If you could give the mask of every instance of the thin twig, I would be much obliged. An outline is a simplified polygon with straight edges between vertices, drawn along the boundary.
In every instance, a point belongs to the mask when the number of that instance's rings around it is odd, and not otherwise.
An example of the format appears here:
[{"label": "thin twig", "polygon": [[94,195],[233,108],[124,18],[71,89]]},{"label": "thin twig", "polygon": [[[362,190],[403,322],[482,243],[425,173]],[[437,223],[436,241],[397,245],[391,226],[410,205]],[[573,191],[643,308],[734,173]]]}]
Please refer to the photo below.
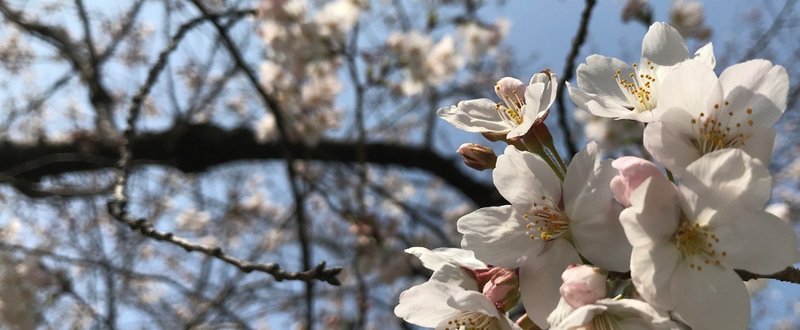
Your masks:
[{"label": "thin twig", "polygon": [[588,33],[588,27],[592,12],[592,10],[596,3],[596,0],[586,0],[586,4],[582,13],[577,33],[573,39],[571,48],[567,56],[564,70],[561,77],[558,88],[558,95],[557,99],[559,115],[559,125],[563,133],[565,142],[570,158],[576,154],[578,149],[573,140],[571,130],[568,119],[565,97],[566,82],[573,78],[575,70],[575,61],[585,40]]}]

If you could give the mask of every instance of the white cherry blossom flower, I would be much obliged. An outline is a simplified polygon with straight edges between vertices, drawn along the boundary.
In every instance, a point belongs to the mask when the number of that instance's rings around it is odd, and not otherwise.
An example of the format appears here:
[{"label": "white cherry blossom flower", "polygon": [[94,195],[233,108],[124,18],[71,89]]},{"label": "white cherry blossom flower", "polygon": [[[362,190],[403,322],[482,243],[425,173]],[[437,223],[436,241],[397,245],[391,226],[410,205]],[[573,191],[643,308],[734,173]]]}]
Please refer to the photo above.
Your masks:
[{"label": "white cherry blossom flower", "polygon": [[492,302],[480,292],[467,290],[458,286],[436,281],[429,281],[404,291],[400,296],[400,302],[394,311],[397,316],[411,323],[424,327],[440,329],[481,329],[494,330],[521,329],[512,322],[507,316],[497,310]]},{"label": "white cherry blossom flower", "polygon": [[638,178],[632,177],[621,180],[630,183],[623,191],[627,193],[630,206],[620,214],[620,220],[633,247],[631,259],[631,278],[638,291],[645,300],[658,309],[674,311],[694,329],[746,329],[750,315],[749,296],[742,281],[733,269],[741,269],[760,274],[771,274],[800,261],[795,234],[791,227],[775,216],[764,211],[764,207],[770,195],[771,181],[768,169],[758,160],[737,149],[726,149],[707,154],[688,166],[677,188],[655,169],[655,165],[642,159],[621,158],[615,161],[615,168],[639,167],[633,171],[620,171],[620,175],[643,176]]},{"label": "white cherry blossom flower", "polygon": [[[570,96],[578,107],[600,117],[620,119],[629,119],[644,122],[651,122],[658,119],[657,102],[663,80],[674,65],[690,58],[688,50],[683,39],[676,29],[665,23],[658,22],[651,25],[642,42],[642,60],[637,64],[629,65],[619,59],[598,55],[591,55],[577,68],[577,88],[567,83]],[[712,68],[716,65],[713,53],[713,47],[710,42],[695,53],[694,59]]]},{"label": "white cherry blossom flower", "polygon": [[495,84],[495,92],[503,102],[498,104],[487,98],[462,101],[454,106],[439,109],[437,113],[442,118],[460,129],[470,132],[482,133],[486,132],[506,134],[507,139],[517,138],[526,134],[534,125],[542,122],[547,117],[550,107],[555,100],[558,81],[556,75],[548,70],[533,75],[527,88],[520,80],[509,77],[502,78]]},{"label": "white cherry blossom flower", "polygon": [[482,208],[461,218],[458,222],[458,231],[463,234],[462,247],[473,250],[477,258],[492,265],[510,268],[520,267],[520,285],[522,298],[529,316],[540,327],[547,326],[546,317],[556,306],[559,296],[558,289],[561,272],[566,266],[580,261],[575,249],[590,261],[606,269],[621,271],[626,271],[629,265],[630,247],[625,238],[617,216],[620,209],[616,207],[608,184],[615,171],[607,164],[601,164],[596,144],[590,143],[587,148],[577,154],[569,165],[563,186],[544,160],[535,154],[516,150],[512,145],[498,159],[493,178],[499,192],[512,205]]},{"label": "white cherry blossom flower", "polygon": [[395,314],[409,322],[426,327],[436,327],[436,329],[459,329],[463,327],[485,329],[520,329],[502,312],[516,305],[518,297],[518,288],[515,271],[489,266],[475,258],[472,251],[452,248],[442,248],[431,250],[421,247],[412,247],[404,251],[418,257],[425,267],[435,272],[428,282],[413,287],[401,294],[399,304],[395,309]]},{"label": "white cherry blossom flower", "polygon": [[704,154],[727,148],[740,148],[765,164],[769,164],[776,132],[772,127],[786,109],[789,84],[788,75],[785,69],[766,60],[752,60],[728,67],[718,78],[710,68],[692,61],[688,61],[678,66],[662,84],[659,96],[659,107],[664,110],[659,122],[648,125],[644,132],[644,146],[656,159],[672,171],[680,173],[684,168]]}]

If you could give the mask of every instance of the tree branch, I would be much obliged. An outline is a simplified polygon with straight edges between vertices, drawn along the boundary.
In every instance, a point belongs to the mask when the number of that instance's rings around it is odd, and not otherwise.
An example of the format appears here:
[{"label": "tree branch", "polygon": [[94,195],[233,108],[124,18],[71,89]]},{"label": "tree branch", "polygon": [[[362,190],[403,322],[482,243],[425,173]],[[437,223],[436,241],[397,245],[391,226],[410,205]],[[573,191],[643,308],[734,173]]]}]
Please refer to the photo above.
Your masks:
[{"label": "tree branch", "polygon": [[582,13],[577,33],[573,39],[571,48],[567,56],[564,70],[561,77],[558,88],[558,95],[557,99],[559,116],[559,125],[563,133],[566,146],[571,158],[577,153],[578,149],[575,143],[572,139],[572,134],[567,115],[567,111],[565,97],[566,82],[573,78],[575,70],[575,61],[585,40],[588,33],[588,27],[594,5],[596,4],[596,0],[586,0],[586,4]]}]

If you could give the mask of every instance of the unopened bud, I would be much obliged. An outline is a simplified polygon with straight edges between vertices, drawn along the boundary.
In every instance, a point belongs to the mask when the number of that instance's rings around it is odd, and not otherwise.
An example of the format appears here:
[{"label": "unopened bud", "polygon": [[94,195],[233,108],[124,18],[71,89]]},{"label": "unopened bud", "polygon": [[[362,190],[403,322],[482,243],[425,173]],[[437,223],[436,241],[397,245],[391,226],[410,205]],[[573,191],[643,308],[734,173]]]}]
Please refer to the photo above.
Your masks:
[{"label": "unopened bud", "polygon": [[562,297],[571,307],[576,308],[593,303],[598,300],[605,298],[607,293],[606,284],[606,275],[602,273],[600,268],[584,265],[570,265],[562,274],[563,283],[559,290]]},{"label": "unopened bud", "polygon": [[460,146],[457,152],[461,155],[466,165],[474,169],[479,170],[491,169],[495,168],[497,157],[492,149],[486,146],[472,143],[465,143]]},{"label": "unopened bud", "polygon": [[520,297],[518,275],[516,270],[497,267],[491,267],[487,268],[470,270],[477,282],[478,287],[489,300],[493,302],[497,309],[506,312],[515,306],[518,302]]}]

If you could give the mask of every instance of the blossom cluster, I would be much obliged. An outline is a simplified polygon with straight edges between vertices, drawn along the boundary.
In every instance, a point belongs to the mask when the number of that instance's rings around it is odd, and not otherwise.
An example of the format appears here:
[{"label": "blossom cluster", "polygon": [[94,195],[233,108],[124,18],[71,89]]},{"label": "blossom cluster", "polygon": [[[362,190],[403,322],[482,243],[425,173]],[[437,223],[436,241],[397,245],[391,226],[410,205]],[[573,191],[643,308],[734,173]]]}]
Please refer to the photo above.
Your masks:
[{"label": "blossom cluster", "polygon": [[458,150],[471,168],[492,170],[494,185],[509,205],[481,208],[460,218],[457,224],[462,249],[408,248],[433,274],[429,281],[402,292],[395,314],[413,324],[442,329],[745,329],[749,326],[750,306],[748,291],[736,270],[744,270],[757,274],[772,274],[800,261],[794,229],[764,208],[771,197],[772,179],[768,166],[776,133],[772,127],[787,107],[788,77],[786,70],[765,60],[753,60],[729,66],[718,76],[715,72],[715,55],[710,42],[691,55],[677,29],[665,23],[654,23],[643,38],[641,60],[633,65],[604,55],[591,55],[577,68],[577,83],[565,83],[576,106],[594,116],[643,123],[626,127],[642,137],[643,145],[652,159],[624,156],[613,160],[603,159],[597,144],[591,141],[567,163],[561,158],[545,122],[556,95],[557,77],[547,69],[534,75],[528,84],[510,77],[499,79],[494,89],[500,102],[489,99],[466,100],[439,110],[439,116],[458,128],[508,143],[502,155],[496,157],[490,148],[467,143]]}]

